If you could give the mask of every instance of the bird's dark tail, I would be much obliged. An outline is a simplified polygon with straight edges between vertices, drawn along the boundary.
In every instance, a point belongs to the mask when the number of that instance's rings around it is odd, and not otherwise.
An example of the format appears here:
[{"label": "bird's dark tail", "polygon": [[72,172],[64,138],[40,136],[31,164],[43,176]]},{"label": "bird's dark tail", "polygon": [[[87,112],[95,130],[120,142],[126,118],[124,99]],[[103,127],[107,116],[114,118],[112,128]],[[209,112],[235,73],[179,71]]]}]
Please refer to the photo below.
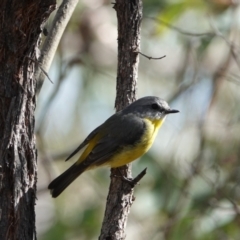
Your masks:
[{"label": "bird's dark tail", "polygon": [[75,163],[68,169],[55,179],[49,184],[48,189],[50,189],[52,197],[55,198],[59,196],[78,176],[86,170],[86,167],[82,166],[80,165],[82,164],[77,164]]}]

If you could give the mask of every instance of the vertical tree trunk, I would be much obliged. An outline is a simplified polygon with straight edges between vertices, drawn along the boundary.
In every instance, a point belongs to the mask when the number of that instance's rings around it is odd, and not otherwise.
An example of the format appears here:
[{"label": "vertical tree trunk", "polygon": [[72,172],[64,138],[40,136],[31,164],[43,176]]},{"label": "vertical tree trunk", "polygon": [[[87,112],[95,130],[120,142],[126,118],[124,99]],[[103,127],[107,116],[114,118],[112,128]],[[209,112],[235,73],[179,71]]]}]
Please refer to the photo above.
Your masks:
[{"label": "vertical tree trunk", "polygon": [[[138,70],[138,54],[140,47],[140,25],[142,17],[142,4],[141,0],[116,0],[114,7],[117,13],[118,23],[118,61],[117,84],[117,93],[115,105],[117,111],[118,111],[125,107],[136,99],[137,72]],[[123,181],[118,169],[111,169],[111,181],[106,206],[105,214],[101,231],[100,240],[116,240],[125,239],[126,235],[125,231],[128,215],[130,211],[130,208],[133,202],[133,188],[127,183]],[[120,168],[119,169],[124,177],[131,178],[131,164]]]},{"label": "vertical tree trunk", "polygon": [[31,240],[36,238],[35,223],[35,209],[37,170],[37,154],[35,145],[34,130],[35,121],[34,114],[36,99],[35,95],[36,81],[34,78],[35,62],[30,59],[36,60],[36,50],[38,46],[41,31],[41,27],[55,7],[55,0],[1,0],[0,3],[0,240]]}]

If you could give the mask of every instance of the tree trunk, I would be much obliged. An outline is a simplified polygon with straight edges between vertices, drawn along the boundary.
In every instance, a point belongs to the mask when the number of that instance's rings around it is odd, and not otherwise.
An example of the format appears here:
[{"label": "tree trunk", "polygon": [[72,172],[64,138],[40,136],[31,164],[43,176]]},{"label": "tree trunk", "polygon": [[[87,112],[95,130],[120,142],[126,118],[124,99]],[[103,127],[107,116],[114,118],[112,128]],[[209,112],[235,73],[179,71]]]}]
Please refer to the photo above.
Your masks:
[{"label": "tree trunk", "polygon": [[33,78],[34,74],[36,58],[36,51],[38,47],[41,27],[55,7],[55,0],[1,0],[0,3],[0,240],[29,240],[36,239],[35,220],[35,208],[37,171],[37,153],[35,145],[34,129],[35,123],[34,112],[36,104],[35,89],[36,91],[36,79]]},{"label": "tree trunk", "polygon": [[[117,13],[118,23],[118,61],[117,84],[117,93],[115,105],[117,111],[118,111],[125,107],[136,99],[137,72],[138,70],[138,54],[140,47],[140,25],[142,17],[142,4],[141,0],[116,0],[114,7]],[[130,209],[134,199],[133,193],[133,189],[130,184],[122,180],[122,175],[128,178],[131,178],[131,165],[127,165],[117,169],[111,169],[111,181],[106,206],[105,214],[101,231],[100,240],[119,240],[125,239],[126,235],[125,230],[127,224],[127,220]],[[145,172],[142,173],[141,178]]]}]

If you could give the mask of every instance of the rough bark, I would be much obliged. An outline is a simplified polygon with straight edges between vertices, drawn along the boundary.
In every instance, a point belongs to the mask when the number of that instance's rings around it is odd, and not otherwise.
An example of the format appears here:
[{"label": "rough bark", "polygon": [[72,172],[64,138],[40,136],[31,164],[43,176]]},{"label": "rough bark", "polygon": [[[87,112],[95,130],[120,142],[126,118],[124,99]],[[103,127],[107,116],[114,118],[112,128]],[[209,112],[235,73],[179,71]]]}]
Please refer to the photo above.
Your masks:
[{"label": "rough bark", "polygon": [[[117,83],[117,93],[115,105],[117,111],[118,111],[125,107],[136,99],[137,72],[139,59],[137,53],[140,49],[140,25],[142,17],[142,4],[141,0],[116,0],[114,7],[117,13],[118,25],[118,60]],[[131,171],[131,164],[117,169],[111,169],[111,181],[109,189],[109,193],[107,199],[105,214],[101,231],[100,240],[119,240],[125,239],[126,235],[125,231],[128,215],[130,211],[130,208],[134,200],[133,189],[129,183],[122,181],[122,175],[128,178],[132,178]]]},{"label": "rough bark", "polygon": [[55,0],[1,0],[0,3],[0,101],[0,239],[7,240],[28,240],[36,239],[35,222],[35,208],[37,171],[37,154],[35,145],[34,130],[35,121],[34,114],[36,103],[35,91],[36,89],[36,81],[34,78],[35,62],[30,59],[36,60],[36,50],[38,46],[41,31],[41,27],[55,7]]}]

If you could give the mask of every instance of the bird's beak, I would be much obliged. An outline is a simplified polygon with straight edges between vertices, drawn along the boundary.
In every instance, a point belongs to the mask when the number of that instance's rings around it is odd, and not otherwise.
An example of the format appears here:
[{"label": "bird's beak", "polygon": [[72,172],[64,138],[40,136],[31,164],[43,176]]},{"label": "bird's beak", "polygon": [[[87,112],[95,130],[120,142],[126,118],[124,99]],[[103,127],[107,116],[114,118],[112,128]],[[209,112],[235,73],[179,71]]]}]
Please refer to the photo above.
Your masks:
[{"label": "bird's beak", "polygon": [[165,110],[165,114],[167,114],[178,113],[180,111],[172,109],[167,109],[169,110]]}]

